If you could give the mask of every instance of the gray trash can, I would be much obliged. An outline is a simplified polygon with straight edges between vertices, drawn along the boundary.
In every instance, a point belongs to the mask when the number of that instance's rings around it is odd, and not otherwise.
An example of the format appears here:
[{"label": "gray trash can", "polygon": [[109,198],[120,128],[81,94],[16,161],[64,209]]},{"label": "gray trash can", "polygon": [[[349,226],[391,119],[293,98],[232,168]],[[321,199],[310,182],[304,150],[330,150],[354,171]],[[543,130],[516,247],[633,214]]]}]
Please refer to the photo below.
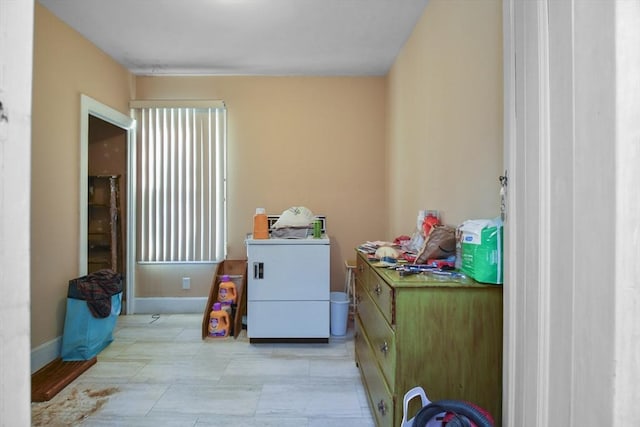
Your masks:
[{"label": "gray trash can", "polygon": [[331,335],[338,336],[342,336],[346,334],[349,305],[348,293],[343,292],[330,292],[330,327]]}]

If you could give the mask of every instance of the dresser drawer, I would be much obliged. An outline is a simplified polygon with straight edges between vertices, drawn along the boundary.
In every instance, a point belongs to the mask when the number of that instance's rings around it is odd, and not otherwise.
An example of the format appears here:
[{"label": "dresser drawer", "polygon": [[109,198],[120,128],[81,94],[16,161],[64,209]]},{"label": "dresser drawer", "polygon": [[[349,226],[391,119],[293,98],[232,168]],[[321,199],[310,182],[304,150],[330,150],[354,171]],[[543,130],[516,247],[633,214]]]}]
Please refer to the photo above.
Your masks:
[{"label": "dresser drawer", "polygon": [[366,261],[359,255],[356,260],[356,264],[355,275],[356,282],[365,283],[368,279],[370,272],[370,268]]},{"label": "dresser drawer", "polygon": [[[501,426],[502,378],[502,290],[498,287],[467,283],[444,282],[426,277],[401,279],[397,273],[376,267],[362,254],[358,254],[359,271],[356,282],[357,311],[356,318],[355,356],[375,421],[376,426],[399,427],[403,411],[403,394],[416,385],[422,385],[433,399],[454,398],[473,402],[486,409],[493,415],[497,426]],[[473,313],[473,327],[469,327],[469,313]],[[416,413],[419,407],[410,407],[409,413]]]},{"label": "dresser drawer", "polygon": [[[354,295],[356,303],[356,307],[360,307],[359,306],[366,297],[367,293],[365,283],[364,281],[360,279],[359,280],[357,275],[356,277],[355,286],[355,295]],[[356,310],[359,311],[359,309]]]},{"label": "dresser drawer", "polygon": [[367,392],[370,406],[376,420],[376,427],[393,427],[393,421],[396,416],[394,413],[394,401],[392,396],[387,388],[381,372],[378,368],[375,357],[372,353],[370,344],[367,339],[366,335],[358,318],[356,318],[356,328],[355,347],[356,357]]},{"label": "dresser drawer", "polygon": [[395,333],[384,318],[369,294],[365,294],[359,304],[358,311],[363,326],[372,351],[380,366],[388,385],[389,389],[394,393],[395,384],[396,362],[396,344]]},{"label": "dresser drawer", "polygon": [[367,292],[378,307],[389,324],[394,325],[395,323],[394,310],[394,291],[392,287],[387,284],[373,269],[364,285]]}]

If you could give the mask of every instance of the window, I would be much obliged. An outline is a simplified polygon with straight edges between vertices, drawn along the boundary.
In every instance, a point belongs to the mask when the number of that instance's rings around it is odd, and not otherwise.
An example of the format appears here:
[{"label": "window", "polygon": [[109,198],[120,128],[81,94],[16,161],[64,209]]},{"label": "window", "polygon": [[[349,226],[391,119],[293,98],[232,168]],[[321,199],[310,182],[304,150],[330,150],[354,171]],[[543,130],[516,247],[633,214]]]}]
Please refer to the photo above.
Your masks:
[{"label": "window", "polygon": [[137,199],[137,261],[142,262],[214,262],[224,260],[226,253],[226,109],[221,101],[180,101],[176,102],[154,101],[133,101],[131,105],[137,122],[136,173]]}]

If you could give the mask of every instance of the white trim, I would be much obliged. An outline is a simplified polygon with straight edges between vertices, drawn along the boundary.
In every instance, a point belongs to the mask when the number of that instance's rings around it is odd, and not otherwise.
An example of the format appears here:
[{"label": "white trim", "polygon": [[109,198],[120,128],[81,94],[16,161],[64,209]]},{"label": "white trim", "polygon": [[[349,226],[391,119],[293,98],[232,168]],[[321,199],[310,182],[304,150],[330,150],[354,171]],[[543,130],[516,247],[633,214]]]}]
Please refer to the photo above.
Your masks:
[{"label": "white trim", "polygon": [[638,137],[640,133],[640,88],[637,83],[640,72],[640,28],[638,24],[640,17],[640,8],[637,2],[617,2],[615,11],[616,31],[615,37],[616,59],[616,139],[615,180],[616,184],[615,231],[615,329],[615,363],[612,425],[635,425],[640,417],[640,407],[637,402],[639,388],[637,380],[640,376],[640,367],[638,363],[640,327],[640,312],[637,305],[640,300],[640,265],[637,260],[640,249],[640,205],[638,201],[638,188],[640,188],[640,153]]},{"label": "white trim", "polygon": [[136,314],[175,314],[198,313],[202,313],[207,303],[207,297],[150,297],[146,298],[135,298]]},{"label": "white trim", "polygon": [[62,337],[59,336],[31,350],[31,374],[32,374],[60,356],[62,343]]},{"label": "white trim", "polygon": [[226,107],[224,101],[220,100],[132,100],[129,104],[130,109],[151,108],[220,108],[225,109]]},{"label": "white trim", "polygon": [[518,234],[517,222],[518,218],[516,207],[515,198],[510,196],[517,187],[516,173],[511,173],[516,170],[516,68],[515,45],[516,41],[515,32],[515,0],[504,0],[503,5],[503,58],[504,91],[503,95],[504,133],[504,163],[508,178],[506,192],[506,213],[504,225],[504,266],[503,303],[503,389],[502,417],[503,425],[515,425],[516,382],[516,360],[517,350],[516,346],[517,316],[517,294],[515,286],[517,282],[516,241]]},{"label": "white trim", "polygon": [[[30,406],[29,356],[30,344],[30,284],[33,279],[32,270],[38,268],[37,258],[32,256],[32,231],[31,213],[33,209],[31,184],[32,176],[32,116],[35,105],[32,101],[33,61],[34,53],[34,1],[0,0],[0,102],[2,106],[0,117],[0,290],[1,294],[0,309],[0,426],[30,426],[31,411]],[[39,141],[38,146],[47,142]]]},{"label": "white trim", "polygon": [[127,180],[128,184],[127,193],[127,234],[126,251],[127,255],[126,260],[126,291],[125,314],[136,314],[135,299],[136,268],[135,256],[137,249],[136,243],[137,223],[137,206],[136,202],[137,192],[137,180],[136,176],[137,158],[136,154],[137,150],[137,142],[135,129],[137,125],[134,118],[131,110],[131,119],[133,123],[133,127],[127,131],[127,136],[128,140],[127,147]]},{"label": "white trim", "polygon": [[550,149],[550,104],[549,69],[549,28],[548,24],[549,16],[548,3],[540,0],[537,4],[537,17],[538,81],[538,122],[539,136],[538,153],[539,157],[538,166],[539,204],[538,263],[539,281],[537,315],[538,324],[537,369],[537,425],[541,427],[549,426],[549,367],[550,327],[549,323],[550,315],[550,256],[551,252],[550,181],[551,172]]},{"label": "white trim", "polygon": [[123,129],[127,132],[127,166],[129,175],[127,193],[127,243],[126,276],[125,280],[126,286],[126,313],[134,314],[134,307],[132,302],[135,291],[135,239],[130,237],[135,235],[135,177],[132,173],[135,157],[132,157],[132,150],[135,154],[135,120],[106,105],[101,103],[86,95],[81,94],[80,123],[80,167],[79,222],[80,226],[79,241],[79,275],[87,274],[87,201],[88,183],[86,178],[88,174],[88,159],[89,115],[94,116]]}]

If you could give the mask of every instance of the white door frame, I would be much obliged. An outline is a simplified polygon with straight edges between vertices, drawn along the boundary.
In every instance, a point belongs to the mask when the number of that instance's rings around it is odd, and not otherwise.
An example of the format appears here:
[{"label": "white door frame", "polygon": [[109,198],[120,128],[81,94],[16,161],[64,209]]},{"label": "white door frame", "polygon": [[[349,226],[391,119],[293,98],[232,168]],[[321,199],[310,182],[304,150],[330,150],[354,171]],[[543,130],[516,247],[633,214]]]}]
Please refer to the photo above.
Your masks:
[{"label": "white door frame", "polygon": [[135,270],[134,256],[135,252],[135,197],[135,132],[136,124],[134,119],[81,93],[80,124],[80,188],[79,199],[80,219],[79,248],[79,272],[81,276],[87,274],[87,242],[86,238],[88,223],[87,217],[88,179],[89,116],[94,116],[126,131],[127,135],[127,169],[128,173],[127,198],[126,261],[126,314],[134,314]]},{"label": "white door frame", "polygon": [[0,363],[0,425],[24,426],[30,425],[30,302],[31,194],[31,140],[34,1],[0,0],[0,102],[3,106],[0,110],[0,293]]},{"label": "white door frame", "polygon": [[514,373],[516,369],[516,330],[515,326],[516,312],[516,296],[512,284],[517,282],[516,244],[517,232],[517,211],[514,197],[509,196],[515,193],[517,181],[514,173],[517,169],[515,163],[516,120],[515,93],[515,31],[514,0],[504,0],[503,5],[503,88],[504,141],[503,160],[507,178],[506,197],[506,208],[504,226],[505,250],[504,269],[503,302],[503,396],[502,415],[503,425],[514,425],[515,403],[515,377]]},{"label": "white door frame", "polygon": [[505,426],[532,426],[633,425],[640,417],[638,377],[639,326],[638,303],[640,297],[638,253],[640,229],[640,205],[638,201],[640,146],[640,91],[637,78],[640,71],[640,30],[637,24],[640,17],[639,1],[582,2],[503,0],[504,69],[504,163],[509,172],[509,192],[505,242],[503,420]]},{"label": "white door frame", "polygon": [[548,2],[544,1],[526,2],[514,0],[503,0],[504,95],[504,163],[508,176],[508,194],[506,205],[505,236],[504,328],[503,345],[503,425],[547,426],[549,419],[548,395],[550,355],[549,351],[550,329],[549,321],[550,277],[549,257],[551,241],[550,184],[552,172],[550,168],[550,115]]}]

